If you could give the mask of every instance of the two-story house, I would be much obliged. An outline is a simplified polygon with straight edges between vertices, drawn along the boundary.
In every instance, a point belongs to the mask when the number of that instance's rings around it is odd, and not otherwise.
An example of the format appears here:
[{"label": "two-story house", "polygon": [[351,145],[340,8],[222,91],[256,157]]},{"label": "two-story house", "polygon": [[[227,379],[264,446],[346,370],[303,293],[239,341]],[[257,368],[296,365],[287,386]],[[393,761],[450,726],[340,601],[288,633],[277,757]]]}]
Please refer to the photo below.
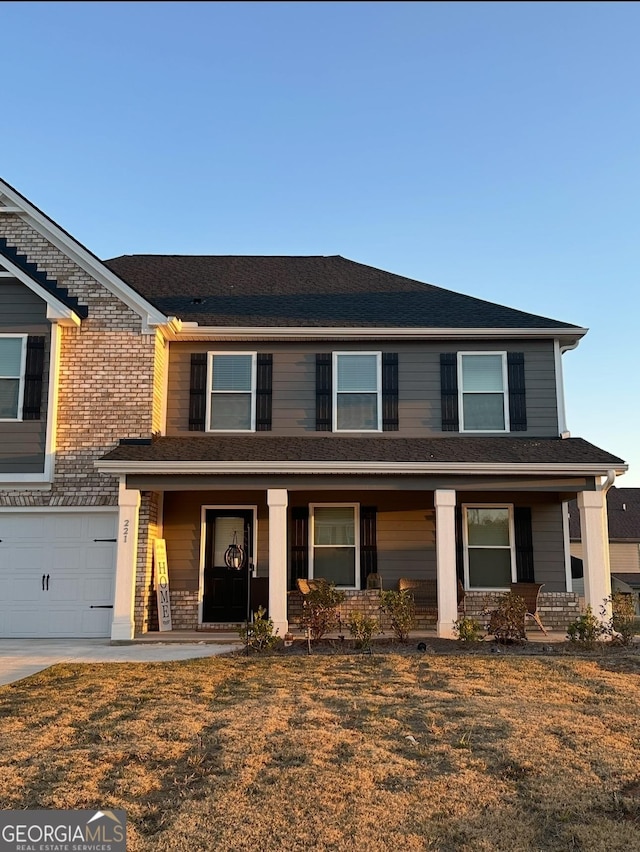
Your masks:
[{"label": "two-story house", "polygon": [[[244,618],[248,574],[282,635],[288,624],[287,597],[299,577],[325,577],[346,590],[361,590],[375,571],[389,589],[402,577],[437,579],[439,636],[450,636],[457,613],[457,578],[477,597],[517,580],[543,582],[558,611],[576,614],[571,579],[567,501],[577,497],[582,524],[586,600],[597,610],[610,591],[605,515],[607,489],[626,466],[620,459],[566,432],[561,353],[578,345],[585,329],[434,287],[339,257],[124,256],[102,262],[7,183],[0,186],[0,636],[107,636],[124,641],[149,628],[153,610],[153,542],[166,539],[174,626],[191,629],[234,623]],[[230,545],[236,542],[248,561],[247,576],[229,563]]]}]

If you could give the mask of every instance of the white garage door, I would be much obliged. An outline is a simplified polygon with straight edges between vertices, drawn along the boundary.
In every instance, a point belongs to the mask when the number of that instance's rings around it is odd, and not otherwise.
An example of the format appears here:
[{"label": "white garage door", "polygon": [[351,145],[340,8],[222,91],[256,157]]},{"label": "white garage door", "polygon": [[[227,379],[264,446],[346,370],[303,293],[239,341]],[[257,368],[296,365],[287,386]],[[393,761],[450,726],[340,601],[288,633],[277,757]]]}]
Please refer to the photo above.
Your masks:
[{"label": "white garage door", "polygon": [[109,637],[113,613],[117,512],[0,512],[0,637],[64,638],[65,637]]}]

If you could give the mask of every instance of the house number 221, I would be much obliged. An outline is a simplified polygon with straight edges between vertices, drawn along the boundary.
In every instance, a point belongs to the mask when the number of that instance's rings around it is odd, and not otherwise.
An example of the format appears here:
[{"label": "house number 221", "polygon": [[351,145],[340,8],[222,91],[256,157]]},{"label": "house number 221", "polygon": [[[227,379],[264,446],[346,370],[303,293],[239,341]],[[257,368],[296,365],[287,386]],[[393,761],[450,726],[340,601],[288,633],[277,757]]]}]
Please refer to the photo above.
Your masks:
[{"label": "house number 221", "polygon": [[123,542],[127,544],[130,528],[130,522],[127,518],[123,523]]}]

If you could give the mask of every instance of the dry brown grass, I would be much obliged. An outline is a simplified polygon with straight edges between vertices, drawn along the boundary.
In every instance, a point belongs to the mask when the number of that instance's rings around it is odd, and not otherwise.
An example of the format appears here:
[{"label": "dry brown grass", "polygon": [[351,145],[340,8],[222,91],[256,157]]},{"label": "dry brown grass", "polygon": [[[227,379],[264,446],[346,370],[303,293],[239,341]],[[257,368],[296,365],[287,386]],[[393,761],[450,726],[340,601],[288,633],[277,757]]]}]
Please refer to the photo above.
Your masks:
[{"label": "dry brown grass", "polygon": [[504,655],[397,654],[313,656],[228,657],[161,664],[60,665],[0,691],[0,808],[125,808],[129,822],[129,848],[132,852],[173,850],[368,850],[451,850],[457,852],[563,850],[632,850],[640,848],[640,719],[639,660],[633,653],[585,658],[516,656]]}]

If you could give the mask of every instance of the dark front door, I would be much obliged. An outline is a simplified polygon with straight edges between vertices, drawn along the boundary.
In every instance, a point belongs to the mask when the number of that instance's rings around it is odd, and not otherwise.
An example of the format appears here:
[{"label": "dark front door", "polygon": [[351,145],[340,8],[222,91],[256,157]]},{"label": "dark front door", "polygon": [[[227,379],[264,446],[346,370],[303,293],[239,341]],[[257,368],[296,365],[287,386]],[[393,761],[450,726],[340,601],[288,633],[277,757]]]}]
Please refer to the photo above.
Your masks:
[{"label": "dark front door", "polygon": [[[247,613],[248,576],[253,567],[253,511],[237,509],[214,509],[206,511],[206,531],[203,602],[203,622],[240,622],[245,620]],[[225,562],[225,553],[234,540],[234,533],[238,544],[245,549],[245,564],[238,570],[228,567]]]}]

